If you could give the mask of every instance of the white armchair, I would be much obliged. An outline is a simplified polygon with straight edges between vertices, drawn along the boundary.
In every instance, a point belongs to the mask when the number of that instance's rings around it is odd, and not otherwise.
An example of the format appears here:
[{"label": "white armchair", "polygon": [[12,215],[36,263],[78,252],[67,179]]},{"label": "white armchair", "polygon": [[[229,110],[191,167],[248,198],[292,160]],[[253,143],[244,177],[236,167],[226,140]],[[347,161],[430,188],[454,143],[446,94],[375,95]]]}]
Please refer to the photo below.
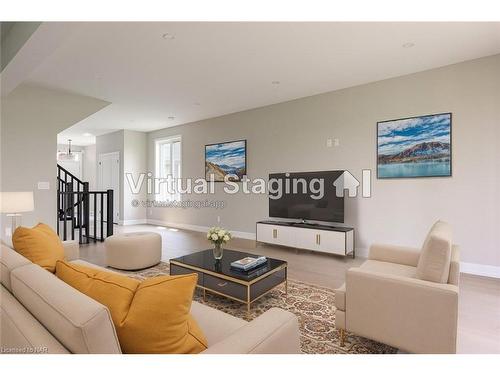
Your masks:
[{"label": "white armchair", "polygon": [[[439,282],[422,279],[422,269],[428,267],[433,271],[437,270],[436,262],[424,264],[420,255],[434,245],[434,252],[437,246],[431,242],[443,234],[436,232],[435,225],[429,234],[423,250],[389,245],[373,245],[370,249],[368,260],[358,268],[352,268],[347,271],[345,284],[336,291],[336,328],[340,330],[341,345],[343,345],[346,331],[387,344],[408,352],[417,353],[456,353],[458,304],[459,250],[457,246],[449,244],[449,255],[443,254],[444,260],[438,264],[441,268],[446,267],[445,282]],[[443,238],[439,238],[441,247],[443,248]]]}]

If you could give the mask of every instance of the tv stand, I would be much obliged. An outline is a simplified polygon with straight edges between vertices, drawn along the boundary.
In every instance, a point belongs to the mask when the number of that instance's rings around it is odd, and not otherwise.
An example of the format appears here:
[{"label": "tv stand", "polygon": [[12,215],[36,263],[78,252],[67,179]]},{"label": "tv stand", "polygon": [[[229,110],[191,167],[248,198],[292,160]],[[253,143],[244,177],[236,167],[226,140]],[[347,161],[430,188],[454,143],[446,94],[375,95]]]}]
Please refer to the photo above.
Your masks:
[{"label": "tv stand", "polygon": [[325,224],[318,224],[299,222],[284,222],[269,220],[265,221],[260,221],[256,223],[256,240],[260,242],[285,246],[345,256],[350,255],[355,258],[354,233],[354,228],[348,227],[342,227]]}]

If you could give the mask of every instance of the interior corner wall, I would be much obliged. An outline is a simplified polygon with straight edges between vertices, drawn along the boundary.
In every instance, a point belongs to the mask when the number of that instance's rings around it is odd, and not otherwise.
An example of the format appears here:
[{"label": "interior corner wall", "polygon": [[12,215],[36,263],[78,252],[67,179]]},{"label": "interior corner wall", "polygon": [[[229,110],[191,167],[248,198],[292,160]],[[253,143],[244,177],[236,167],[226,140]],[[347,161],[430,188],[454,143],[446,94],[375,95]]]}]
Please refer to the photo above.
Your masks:
[{"label": "interior corner wall", "polygon": [[[208,144],[241,139],[247,139],[247,170],[249,178],[268,178],[269,173],[349,169],[359,180],[363,169],[372,169],[372,198],[346,198],[345,223],[356,228],[356,247],[362,254],[374,241],[420,247],[430,226],[438,219],[449,221],[454,229],[454,241],[461,246],[461,261],[500,267],[500,54],[414,74],[246,111],[152,132],[148,136],[148,170],[154,170],[154,138],[178,135],[182,135],[182,177],[204,178],[204,146]],[[442,112],[452,112],[452,150],[453,176],[445,178],[429,178],[382,180],[376,179],[376,122],[380,121]],[[255,232],[255,222],[268,217],[268,198],[264,195],[230,195],[222,193],[222,184],[217,184],[214,196],[186,195],[183,199],[202,200],[206,199],[225,201],[225,209],[205,208],[201,209],[163,208],[148,209],[148,218],[162,222],[204,227],[217,224],[216,217],[220,216],[222,225],[234,231]],[[327,138],[338,138],[341,144],[337,147],[327,148]]]},{"label": "interior corner wall", "polygon": [[[146,223],[146,208],[143,204],[146,198],[146,186],[145,182],[139,186],[139,192],[134,192],[134,186],[129,183],[126,176],[128,173],[133,178],[133,184],[140,182],[140,175],[147,173],[147,133],[135,131],[125,130],[124,133],[124,173],[123,177],[124,193],[123,211],[124,215],[123,220],[123,224],[133,224]],[[138,201],[138,206],[133,203]]]},{"label": "interior corner wall", "polygon": [[[21,85],[7,95],[1,98],[1,191],[34,191],[34,212],[23,213],[23,225],[29,226],[42,221],[55,228],[57,222],[56,217],[57,188],[56,181],[57,170],[56,165],[57,134],[101,109],[110,103],[101,100],[40,87],[27,85]],[[49,182],[51,187],[47,190],[38,190],[37,182]],[[2,230],[0,236],[4,236],[6,231]]]}]

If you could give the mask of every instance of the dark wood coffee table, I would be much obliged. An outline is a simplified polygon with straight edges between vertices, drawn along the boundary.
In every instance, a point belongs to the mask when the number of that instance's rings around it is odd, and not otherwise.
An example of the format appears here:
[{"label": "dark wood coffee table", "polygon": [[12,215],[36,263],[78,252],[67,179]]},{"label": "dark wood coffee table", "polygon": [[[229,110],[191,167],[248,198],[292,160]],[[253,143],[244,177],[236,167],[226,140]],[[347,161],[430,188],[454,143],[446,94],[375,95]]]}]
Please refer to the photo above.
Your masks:
[{"label": "dark wood coffee table", "polygon": [[258,255],[226,249],[224,249],[222,260],[214,260],[212,248],[177,258],[170,259],[170,274],[175,275],[193,273],[198,274],[198,282],[197,287],[203,289],[203,296],[208,291],[231,299],[246,304],[248,313],[252,303],[269,292],[273,289],[283,284],[285,285],[285,293],[287,293],[287,262],[277,259],[267,258],[267,263],[249,272],[241,272],[229,267],[232,262],[249,256],[254,257],[258,257]]}]

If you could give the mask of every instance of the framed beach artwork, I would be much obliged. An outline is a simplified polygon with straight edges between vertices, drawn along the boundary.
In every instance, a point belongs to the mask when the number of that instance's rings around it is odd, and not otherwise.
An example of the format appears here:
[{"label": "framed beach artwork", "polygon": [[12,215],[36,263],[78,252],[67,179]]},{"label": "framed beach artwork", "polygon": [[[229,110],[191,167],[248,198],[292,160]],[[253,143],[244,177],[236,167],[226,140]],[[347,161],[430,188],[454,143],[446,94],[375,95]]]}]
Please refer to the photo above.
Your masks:
[{"label": "framed beach artwork", "polygon": [[207,181],[223,182],[226,175],[231,175],[227,178],[231,181],[240,181],[247,172],[246,155],[246,140],[240,140],[236,141],[205,145],[205,177]]},{"label": "framed beach artwork", "polygon": [[377,178],[381,179],[398,178],[437,177],[449,177],[452,173],[451,133],[452,113],[442,113],[401,119],[377,122]]}]

